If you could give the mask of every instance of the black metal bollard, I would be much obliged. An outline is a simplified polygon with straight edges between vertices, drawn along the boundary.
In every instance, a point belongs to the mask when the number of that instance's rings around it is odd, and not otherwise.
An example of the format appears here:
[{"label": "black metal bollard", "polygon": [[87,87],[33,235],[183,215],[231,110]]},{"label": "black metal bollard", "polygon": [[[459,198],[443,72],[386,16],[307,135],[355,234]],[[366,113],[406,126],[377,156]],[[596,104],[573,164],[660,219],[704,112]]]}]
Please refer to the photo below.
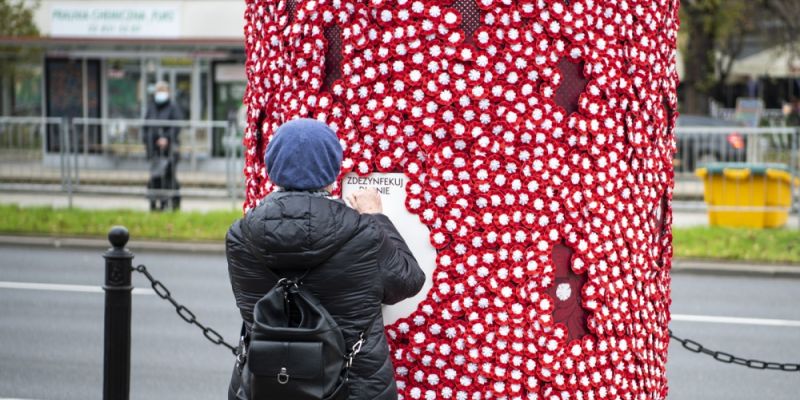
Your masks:
[{"label": "black metal bollard", "polygon": [[103,395],[103,400],[129,400],[130,378],[131,320],[131,290],[132,260],[135,256],[125,246],[130,238],[127,228],[120,226],[115,226],[108,232],[108,239],[112,246],[104,253],[105,263],[105,304],[104,349]]}]

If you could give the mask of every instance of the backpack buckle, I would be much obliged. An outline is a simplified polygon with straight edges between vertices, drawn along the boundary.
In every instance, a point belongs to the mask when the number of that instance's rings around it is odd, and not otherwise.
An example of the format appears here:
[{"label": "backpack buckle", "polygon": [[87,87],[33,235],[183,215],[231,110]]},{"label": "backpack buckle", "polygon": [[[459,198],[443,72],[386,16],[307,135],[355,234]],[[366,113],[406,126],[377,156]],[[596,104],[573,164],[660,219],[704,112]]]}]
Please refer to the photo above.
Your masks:
[{"label": "backpack buckle", "polygon": [[358,354],[361,350],[362,347],[364,343],[364,340],[362,336],[355,344],[354,344],[351,350],[351,354],[354,356]]},{"label": "backpack buckle", "polygon": [[277,285],[282,286],[284,299],[285,301],[288,300],[289,293],[296,293],[299,289],[298,282],[295,280],[287,278],[282,278],[278,280]]},{"label": "backpack buckle", "polygon": [[283,384],[281,385],[288,383],[290,377],[285,367],[283,367],[277,375],[277,379],[278,383]]},{"label": "backpack buckle", "polygon": [[359,335],[359,340],[352,345],[351,352],[347,355],[346,368],[350,368],[356,355],[360,352],[365,341],[363,332]]},{"label": "backpack buckle", "polygon": [[241,336],[237,347],[236,356],[236,367],[240,374],[247,360],[247,355],[246,340],[245,336]]},{"label": "backpack buckle", "polygon": [[298,287],[298,283],[294,280],[287,278],[282,278],[278,280],[277,284],[285,287],[286,288],[293,287],[297,288]]},{"label": "backpack buckle", "polygon": [[237,349],[236,356],[237,365],[244,365],[246,361],[246,350],[244,342],[242,341]]}]

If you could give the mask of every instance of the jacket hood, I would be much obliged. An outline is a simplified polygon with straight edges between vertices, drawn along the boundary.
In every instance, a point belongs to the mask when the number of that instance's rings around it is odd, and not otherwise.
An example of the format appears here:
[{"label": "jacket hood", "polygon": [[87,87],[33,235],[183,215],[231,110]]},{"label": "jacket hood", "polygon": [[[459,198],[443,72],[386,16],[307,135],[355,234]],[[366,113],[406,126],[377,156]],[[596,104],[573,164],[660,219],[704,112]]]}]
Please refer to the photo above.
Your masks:
[{"label": "jacket hood", "polygon": [[252,254],[266,267],[275,270],[303,270],[320,265],[336,253],[338,249],[356,234],[359,226],[360,214],[339,200],[330,199],[321,194],[305,192],[274,192],[266,197],[262,203],[246,215],[241,224],[243,237]]}]

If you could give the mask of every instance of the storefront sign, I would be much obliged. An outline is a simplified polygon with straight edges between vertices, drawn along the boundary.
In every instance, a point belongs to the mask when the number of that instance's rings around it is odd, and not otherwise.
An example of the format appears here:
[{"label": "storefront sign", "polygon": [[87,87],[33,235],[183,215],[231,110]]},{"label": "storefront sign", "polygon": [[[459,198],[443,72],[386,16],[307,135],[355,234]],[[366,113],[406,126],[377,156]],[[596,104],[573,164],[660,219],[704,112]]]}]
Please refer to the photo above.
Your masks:
[{"label": "storefront sign", "polygon": [[381,195],[384,214],[388,216],[406,242],[426,276],[426,281],[421,291],[413,297],[391,306],[384,306],[383,315],[385,325],[393,323],[399,319],[410,315],[425,298],[432,285],[432,278],[436,262],[436,252],[429,242],[429,229],[419,221],[418,217],[408,212],[405,206],[406,194],[405,185],[408,180],[403,173],[375,173],[363,177],[353,174],[345,175],[342,185],[342,192],[344,199],[349,194],[359,189],[376,188]]},{"label": "storefront sign", "polygon": [[741,122],[750,127],[758,127],[764,108],[764,102],[759,98],[747,98],[741,97],[736,100],[735,120]]},{"label": "storefront sign", "polygon": [[53,2],[50,12],[51,18],[50,35],[56,37],[88,37],[151,38],[173,38],[180,36],[180,10],[177,3],[149,3],[145,4],[135,3],[102,2],[68,3]]}]

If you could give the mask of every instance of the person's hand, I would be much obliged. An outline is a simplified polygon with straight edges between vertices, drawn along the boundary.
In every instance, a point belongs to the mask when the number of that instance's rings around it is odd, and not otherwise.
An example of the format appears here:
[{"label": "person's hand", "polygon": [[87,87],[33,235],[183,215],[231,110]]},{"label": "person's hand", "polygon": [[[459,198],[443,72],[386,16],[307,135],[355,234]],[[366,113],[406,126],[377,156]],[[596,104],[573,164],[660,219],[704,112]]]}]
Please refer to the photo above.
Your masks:
[{"label": "person's hand", "polygon": [[365,189],[359,190],[347,196],[347,200],[351,207],[360,213],[364,214],[383,213],[381,198],[377,190],[378,189]]},{"label": "person's hand", "polygon": [[163,149],[167,147],[169,142],[167,138],[162,137],[162,138],[157,139],[156,143],[159,148]]}]

